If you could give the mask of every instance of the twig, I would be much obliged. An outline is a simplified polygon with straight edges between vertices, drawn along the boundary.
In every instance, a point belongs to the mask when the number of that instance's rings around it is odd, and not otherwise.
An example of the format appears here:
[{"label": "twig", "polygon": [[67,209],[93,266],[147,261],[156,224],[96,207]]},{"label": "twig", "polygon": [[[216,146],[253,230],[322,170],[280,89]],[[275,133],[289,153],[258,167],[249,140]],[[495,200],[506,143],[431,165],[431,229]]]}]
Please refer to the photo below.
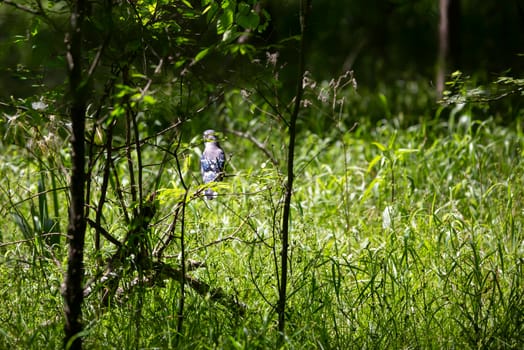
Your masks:
[{"label": "twig", "polygon": [[130,220],[128,212],[126,203],[124,197],[122,188],[120,183],[118,171],[115,164],[114,160],[111,156],[110,161],[111,159],[111,167],[113,171],[114,175],[115,191],[117,195],[118,199],[120,203],[120,207],[124,216],[125,222],[127,224],[129,224]]},{"label": "twig", "polygon": [[109,241],[114,244],[118,247],[122,247],[122,243],[115,238],[106,230],[98,223],[88,218],[86,220],[88,224],[96,230],[101,234]]},{"label": "twig", "polygon": [[252,135],[246,132],[239,131],[230,129],[229,128],[226,132],[234,134],[234,135],[248,139],[250,141],[266,155],[275,166],[278,166],[279,162],[278,161],[262,142],[261,142]]},{"label": "twig", "polygon": [[[166,233],[160,240],[160,241],[155,248],[152,253],[157,259],[161,259],[162,256],[164,251],[170,243],[175,237],[174,231],[178,218],[179,210],[180,212],[181,203],[179,202],[176,206],[173,217],[173,220],[169,226]],[[165,239],[165,242],[163,238],[167,236]]]},{"label": "twig", "polygon": [[226,293],[220,288],[213,288],[206,283],[194,277],[182,274],[181,270],[174,268],[166,263],[157,263],[155,268],[158,272],[157,279],[159,278],[163,279],[168,277],[178,281],[182,280],[200,295],[205,297],[209,296],[210,300],[221,303],[223,305],[233,310],[243,316],[247,308],[247,307],[244,303],[240,302],[230,295]]},{"label": "twig", "polygon": [[52,192],[64,190],[68,190],[70,188],[66,186],[64,186],[62,187],[54,188],[36,193],[32,195],[17,202],[11,204],[11,207],[15,207],[27,201],[45,194]]},{"label": "twig", "polygon": [[206,248],[215,245],[231,240],[238,240],[238,236],[237,238],[236,235],[244,225],[245,221],[239,226],[238,226],[236,230],[231,234],[227,236],[213,241],[196,248],[192,249],[193,250],[188,251],[188,253],[192,253]]},{"label": "twig", "polygon": [[[181,132],[174,153],[177,171],[182,185],[184,189],[184,195],[182,201],[179,203],[181,211],[180,228],[180,262],[181,266],[180,277],[180,288],[179,307],[177,313],[178,320],[177,327],[177,341],[179,340],[182,334],[183,328],[185,298],[185,287],[186,265],[185,238],[185,216],[186,202],[189,192],[189,188],[185,183],[178,155],[178,152],[181,144],[182,136]],[[177,213],[178,215],[178,208]]]},{"label": "twig", "polygon": [[21,5],[16,2],[9,0],[1,0],[0,3],[4,3],[4,4],[12,6],[18,9],[33,15],[41,16],[44,14],[39,11],[29,7],[22,5]]},{"label": "twig", "polygon": [[57,236],[62,236],[67,237],[67,236],[59,232],[50,232],[52,233],[48,233],[40,234],[38,235],[33,238],[15,241],[0,243],[0,248],[5,246],[14,245],[22,243],[25,243],[29,242],[34,241],[34,239],[42,237]]}]

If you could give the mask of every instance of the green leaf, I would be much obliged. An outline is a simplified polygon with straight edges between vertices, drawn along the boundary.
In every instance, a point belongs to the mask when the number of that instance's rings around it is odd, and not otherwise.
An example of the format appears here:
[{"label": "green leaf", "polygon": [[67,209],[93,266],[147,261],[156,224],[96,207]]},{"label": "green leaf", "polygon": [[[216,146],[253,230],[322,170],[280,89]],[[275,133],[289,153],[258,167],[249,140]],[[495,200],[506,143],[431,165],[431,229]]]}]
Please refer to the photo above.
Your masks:
[{"label": "green leaf", "polygon": [[29,239],[33,238],[33,231],[30,227],[29,223],[27,221],[23,216],[18,213],[13,213],[13,218],[15,222],[15,223],[21,231],[25,239]]},{"label": "green leaf", "polygon": [[383,157],[382,155],[377,155],[371,160],[368,166],[367,170],[368,174],[372,169]]},{"label": "green leaf", "polygon": [[234,34],[233,30],[229,29],[223,33],[222,40],[224,42],[229,42],[233,41],[236,37]]},{"label": "green leaf", "polygon": [[222,35],[226,30],[230,29],[234,21],[234,12],[231,10],[226,10],[220,17],[217,22],[217,34]]},{"label": "green leaf", "polygon": [[382,144],[378,142],[372,142],[372,144],[378,148],[381,152],[383,152],[387,150],[387,147]]},{"label": "green leaf", "polygon": [[188,1],[186,0],[182,0],[183,3],[188,7],[192,9],[193,9],[193,8],[192,4]]},{"label": "green leaf", "polygon": [[207,5],[209,6],[206,6],[202,12],[203,16],[205,14],[210,10],[211,10],[211,5]]},{"label": "green leaf", "polygon": [[185,192],[186,191],[182,188],[162,188],[157,191],[157,195],[156,197],[161,205],[165,204],[168,202],[173,201],[177,202],[181,200]]},{"label": "green leaf", "polygon": [[251,13],[245,16],[238,16],[237,21],[238,24],[242,27],[246,29],[250,29],[255,30],[258,26],[260,22],[260,20],[259,16],[254,13]]},{"label": "green leaf", "polygon": [[174,68],[179,68],[185,64],[186,62],[186,60],[185,59],[181,59],[181,60],[176,61],[174,66],[176,67]]},{"label": "green leaf", "polygon": [[195,56],[194,61],[195,63],[201,60],[209,53],[211,48],[210,49],[209,47],[202,50]]},{"label": "green leaf", "polygon": [[155,104],[157,102],[155,98],[153,96],[149,95],[145,95],[143,98],[143,103],[151,105]]},{"label": "green leaf", "polygon": [[363,200],[367,199],[371,193],[374,188],[382,182],[382,178],[378,176],[377,176],[370,182],[363,194],[362,199]]},{"label": "green leaf", "polygon": [[106,122],[106,126],[111,124],[114,119],[125,115],[125,109],[124,107],[120,105],[116,105],[112,111],[111,110],[110,117]]},{"label": "green leaf", "polygon": [[254,12],[248,4],[243,3],[239,4],[239,9],[236,20],[237,24],[245,29],[249,29],[254,30],[259,26],[260,20],[259,16]]},{"label": "green leaf", "polygon": [[240,45],[239,50],[240,48],[240,53],[243,55],[249,54],[250,53],[254,53],[256,51],[255,47],[251,45],[243,44],[244,45]]},{"label": "green leaf", "polygon": [[419,149],[411,149],[405,148],[401,148],[395,151],[396,156],[397,155],[399,155],[413,153],[419,152]]},{"label": "green leaf", "polygon": [[244,3],[240,3],[239,5],[238,3],[238,13],[242,15],[247,15],[251,10],[251,6],[248,4]]}]

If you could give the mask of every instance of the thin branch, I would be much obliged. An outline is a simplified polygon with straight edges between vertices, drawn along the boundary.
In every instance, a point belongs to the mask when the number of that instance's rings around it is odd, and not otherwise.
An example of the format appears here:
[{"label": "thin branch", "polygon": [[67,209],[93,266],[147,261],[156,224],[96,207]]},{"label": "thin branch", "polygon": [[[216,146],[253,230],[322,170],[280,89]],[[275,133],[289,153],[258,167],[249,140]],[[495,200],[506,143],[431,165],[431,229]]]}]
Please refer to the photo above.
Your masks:
[{"label": "thin branch", "polygon": [[182,335],[184,315],[185,295],[186,254],[185,249],[185,215],[186,203],[189,191],[189,187],[185,183],[178,155],[179,149],[181,145],[182,134],[181,132],[174,152],[177,171],[182,185],[184,189],[184,195],[180,205],[181,205],[180,235],[180,251],[181,259],[180,288],[179,307],[177,313],[178,320],[177,327],[177,342]]},{"label": "thin branch", "polygon": [[122,247],[122,243],[115,238],[106,230],[98,223],[88,218],[86,220],[88,224],[96,230],[101,234],[109,241],[114,244],[118,247]]},{"label": "thin branch", "polygon": [[[107,190],[109,183],[111,171],[111,166],[113,135],[113,131],[116,121],[113,121],[106,129],[106,135],[107,139],[105,145],[106,158],[103,170],[102,184],[100,190],[100,195],[95,215],[95,221],[97,226],[101,227],[101,221],[103,212],[103,208],[106,202]],[[101,102],[105,101],[113,89],[116,80],[113,76],[106,84],[104,95]],[[96,128],[101,126],[99,120],[102,108],[100,107],[95,118],[96,122],[94,123],[92,139],[90,145],[90,150],[92,153],[94,142],[94,137],[96,130]],[[98,252],[100,248],[100,235],[101,231],[97,231],[95,238],[95,250]],[[90,196],[90,188],[91,180],[89,175],[88,183],[87,196]],[[89,164],[88,174],[91,174],[95,161],[93,160],[92,164]],[[93,157],[90,154],[90,159]],[[85,217],[88,217],[87,212]],[[102,155],[103,151],[99,153]],[[103,102],[99,105],[102,106]]]},{"label": "thin branch", "polygon": [[[62,34],[64,29],[61,28],[49,17],[44,8],[41,0],[36,1],[38,9],[34,9],[34,8],[22,5],[17,2],[10,0],[0,0],[0,4],[5,4],[13,7],[18,10],[28,13],[28,14],[42,18],[44,22],[51,26],[56,32]],[[52,12],[49,9],[48,12]]]},{"label": "thin branch", "polygon": [[68,236],[59,232],[51,232],[49,233],[44,233],[34,237],[34,238],[27,239],[14,241],[2,243],[0,243],[0,248],[3,247],[11,245],[15,245],[18,244],[31,242],[38,238],[44,237],[57,236],[62,236],[66,237]]},{"label": "thin branch", "polygon": [[115,190],[118,199],[120,204],[120,208],[122,211],[123,216],[124,214],[125,224],[129,224],[130,220],[128,212],[126,203],[124,197],[123,192],[119,178],[119,174],[117,169],[113,158],[109,158],[111,162],[111,168],[113,171],[113,175]]},{"label": "thin branch", "polygon": [[1,0],[0,3],[3,3],[7,5],[12,6],[15,8],[19,10],[21,10],[30,14],[38,16],[42,16],[45,14],[40,11],[23,5],[21,5],[16,2],[9,0]]},{"label": "thin branch", "polygon": [[264,144],[257,139],[252,135],[246,132],[239,131],[230,129],[229,129],[225,132],[231,133],[237,136],[242,137],[250,141],[266,155],[275,166],[278,166],[278,161]]},{"label": "thin branch", "polygon": [[203,245],[188,251],[188,253],[192,253],[209,247],[215,245],[231,240],[239,240],[239,239],[236,235],[245,224],[247,222],[247,218],[245,221],[243,221],[241,225],[237,227],[233,233],[227,236],[207,243]]},{"label": "thin branch", "polygon": [[233,297],[227,294],[220,288],[213,288],[205,282],[190,276],[184,275],[181,270],[173,268],[172,266],[163,263],[159,263],[156,268],[159,272],[160,276],[158,277],[161,279],[168,277],[178,281],[182,280],[200,295],[204,297],[209,297],[210,300],[221,303],[241,315],[244,314],[247,307],[244,303],[240,302]]},{"label": "thin branch", "polygon": [[142,155],[140,141],[139,127],[137,119],[137,114],[132,111],[131,114],[132,127],[134,132],[134,136],[135,150],[137,160],[138,176],[137,174],[138,180],[138,196],[139,194],[138,201],[141,213],[142,212],[143,200],[143,174]]},{"label": "thin branch", "polygon": [[257,92],[262,98],[271,108],[280,119],[280,120],[286,124],[286,127],[289,127],[289,123],[284,117],[279,109],[279,107],[271,102],[260,89],[257,88],[256,90]]},{"label": "thin branch", "polygon": [[[174,230],[175,232],[176,222],[178,221],[178,217],[181,205],[180,201],[176,207],[174,212],[173,219],[167,230],[166,234],[162,237],[157,245],[153,251],[153,255],[159,260],[161,259],[164,251],[175,237]],[[163,239],[167,236],[167,238]]]},{"label": "thin branch", "polygon": [[[104,172],[102,176],[102,185],[100,188],[100,197],[98,200],[98,205],[96,209],[95,217],[95,221],[97,226],[101,226],[102,220],[102,215],[104,211],[104,205],[106,201],[107,192],[107,188],[109,185],[109,178],[111,174],[111,146],[113,142],[113,131],[115,123],[113,122],[107,129],[106,134],[107,138],[106,147],[106,158],[104,166]],[[100,236],[96,234],[95,246],[95,250],[98,252],[100,248]],[[99,232],[102,233],[102,231]]]},{"label": "thin branch", "polygon": [[[133,139],[132,135],[133,127],[133,119],[134,112],[129,102],[129,98],[125,97],[126,101],[125,126],[125,152],[127,161],[129,177],[129,181],[131,194],[131,198],[133,202],[137,203],[137,187],[135,175],[134,171],[135,167],[133,160],[132,153],[132,149]],[[122,78],[123,82],[126,86],[130,86],[129,71],[130,67],[126,65],[122,72]],[[138,205],[133,208],[133,215],[135,218],[138,217]],[[142,202],[138,202],[139,204]]]},{"label": "thin branch", "polygon": [[69,188],[68,186],[64,186],[64,187],[53,188],[48,190],[38,192],[32,195],[17,202],[13,203],[12,202],[10,207],[15,207],[25,202],[38,197],[44,194],[50,193],[52,192],[64,190],[68,190]]}]

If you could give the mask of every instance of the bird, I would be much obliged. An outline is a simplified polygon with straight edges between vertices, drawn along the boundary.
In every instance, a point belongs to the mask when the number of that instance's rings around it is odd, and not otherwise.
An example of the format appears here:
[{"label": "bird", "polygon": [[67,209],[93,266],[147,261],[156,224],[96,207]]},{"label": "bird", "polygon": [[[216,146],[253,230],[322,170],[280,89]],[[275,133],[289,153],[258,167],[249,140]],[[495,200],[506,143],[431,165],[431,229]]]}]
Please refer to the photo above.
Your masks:
[{"label": "bird", "polygon": [[[224,170],[226,158],[223,150],[220,146],[215,131],[210,129],[203,132],[205,147],[200,160],[201,173],[204,184],[215,182],[222,181],[224,176]],[[206,189],[204,193],[207,199],[212,199],[216,198],[217,194],[216,192],[210,189]]]}]

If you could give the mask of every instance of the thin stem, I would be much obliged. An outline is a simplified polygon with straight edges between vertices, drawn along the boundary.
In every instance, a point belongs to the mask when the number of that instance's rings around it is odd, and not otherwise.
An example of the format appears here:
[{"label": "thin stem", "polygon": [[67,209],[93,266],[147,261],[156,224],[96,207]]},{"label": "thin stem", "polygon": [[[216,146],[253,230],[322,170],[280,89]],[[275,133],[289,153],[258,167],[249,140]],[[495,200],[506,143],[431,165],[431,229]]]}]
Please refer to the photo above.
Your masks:
[{"label": "thin stem", "polygon": [[305,68],[305,37],[306,23],[311,4],[311,0],[302,0],[301,5],[300,14],[301,36],[299,52],[299,66],[297,79],[295,103],[289,124],[289,138],[287,168],[287,181],[285,185],[285,196],[283,209],[282,226],[282,242],[279,299],[277,304],[278,324],[278,328],[280,335],[278,342],[278,347],[282,346],[285,335],[285,310],[287,298],[288,263],[289,237],[289,227],[291,202],[294,174],[293,170],[294,164],[294,153],[296,133],[296,123],[300,109],[303,92],[303,79]]},{"label": "thin stem", "polygon": [[[129,103],[127,103],[126,114],[126,139],[125,143],[126,147],[126,156],[128,165],[129,177],[130,189],[132,201],[135,203],[137,202],[137,188],[134,170],[134,163],[132,157],[132,137],[133,121],[134,117],[132,116],[133,112]],[[130,85],[129,72],[129,66],[125,66],[123,70],[123,83],[128,86]],[[133,213],[135,218],[138,217],[138,206],[133,206]]]},{"label": "thin stem", "polygon": [[181,133],[174,151],[178,174],[182,185],[185,190],[181,205],[181,213],[180,226],[181,224],[180,233],[180,262],[181,270],[180,283],[181,285],[179,303],[177,329],[177,341],[182,339],[183,324],[184,318],[185,296],[185,280],[186,268],[185,245],[185,213],[187,198],[189,192],[189,188],[186,184],[183,177],[182,170],[178,155],[178,152],[181,145],[182,135]]},{"label": "thin stem", "polygon": [[[106,145],[106,158],[104,168],[102,183],[100,192],[100,196],[97,207],[95,215],[95,221],[96,225],[100,227],[102,218],[103,210],[104,205],[106,201],[106,197],[107,189],[109,184],[109,180],[111,169],[113,130],[115,123],[113,122],[109,127],[106,133],[107,138]],[[95,249],[98,253],[100,250],[100,231],[96,229],[95,244]]]}]

